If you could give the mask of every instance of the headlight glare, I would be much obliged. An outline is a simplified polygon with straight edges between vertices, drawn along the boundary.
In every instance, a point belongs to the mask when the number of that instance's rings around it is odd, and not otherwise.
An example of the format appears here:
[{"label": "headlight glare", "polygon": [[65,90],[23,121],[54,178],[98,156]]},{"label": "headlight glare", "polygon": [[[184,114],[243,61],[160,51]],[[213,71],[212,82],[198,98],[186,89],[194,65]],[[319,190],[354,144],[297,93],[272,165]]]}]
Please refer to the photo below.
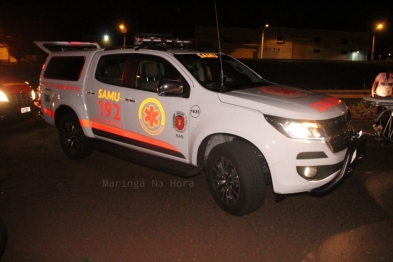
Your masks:
[{"label": "headlight glare", "polygon": [[323,127],[316,122],[310,121],[301,121],[288,119],[269,116],[265,116],[266,120],[274,127],[283,134],[290,138],[301,139],[306,139],[321,140],[321,141],[325,140],[327,136]]},{"label": "headlight glare", "polygon": [[3,91],[0,90],[0,102],[9,102],[9,101],[6,95]]}]

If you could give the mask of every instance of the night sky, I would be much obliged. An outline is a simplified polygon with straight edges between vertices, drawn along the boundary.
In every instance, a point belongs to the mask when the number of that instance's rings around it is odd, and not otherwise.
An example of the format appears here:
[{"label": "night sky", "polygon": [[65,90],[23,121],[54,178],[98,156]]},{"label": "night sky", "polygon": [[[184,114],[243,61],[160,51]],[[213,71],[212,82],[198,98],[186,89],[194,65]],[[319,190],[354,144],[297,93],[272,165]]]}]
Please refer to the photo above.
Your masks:
[{"label": "night sky", "polygon": [[[24,37],[25,41],[46,40],[80,41],[83,34],[100,35],[108,34],[114,37],[123,37],[117,28],[120,23],[127,24],[130,33],[169,33],[179,37],[192,37],[194,25],[210,25],[214,26],[216,21],[213,0],[169,0],[165,1],[155,0],[132,0],[124,1],[116,0],[106,1],[38,0],[34,1],[8,0],[0,0],[0,30],[5,31],[12,34],[16,32]],[[374,25],[378,22],[384,22],[385,28],[383,32],[384,38],[393,38],[393,1],[376,1],[364,3],[360,1],[353,1],[350,5],[344,1],[317,2],[301,1],[264,1],[236,0],[216,0],[218,12],[218,22],[220,26],[257,28],[261,25],[268,23],[272,26],[307,28],[350,31],[372,32]]]}]

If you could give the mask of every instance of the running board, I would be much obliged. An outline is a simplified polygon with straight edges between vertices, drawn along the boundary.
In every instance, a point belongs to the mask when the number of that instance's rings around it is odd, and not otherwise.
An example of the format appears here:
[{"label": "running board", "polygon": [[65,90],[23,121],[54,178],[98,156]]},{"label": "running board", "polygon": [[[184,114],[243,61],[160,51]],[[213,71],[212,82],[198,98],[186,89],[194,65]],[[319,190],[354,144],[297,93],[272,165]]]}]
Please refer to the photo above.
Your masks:
[{"label": "running board", "polygon": [[181,177],[192,177],[198,175],[203,171],[201,169],[190,164],[182,163],[177,161],[156,156],[145,153],[124,147],[116,144],[101,140],[97,139],[89,139],[89,143],[97,150],[110,155],[133,163],[150,168],[158,170],[175,175]]}]

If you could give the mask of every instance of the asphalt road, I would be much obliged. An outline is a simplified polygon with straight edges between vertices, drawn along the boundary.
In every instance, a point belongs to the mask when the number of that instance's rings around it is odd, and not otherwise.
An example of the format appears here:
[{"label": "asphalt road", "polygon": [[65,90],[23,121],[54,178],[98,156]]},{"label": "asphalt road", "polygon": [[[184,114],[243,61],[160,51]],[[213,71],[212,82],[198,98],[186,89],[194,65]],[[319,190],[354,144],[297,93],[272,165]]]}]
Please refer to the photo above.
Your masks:
[{"label": "asphalt road", "polygon": [[[94,261],[307,261],[393,261],[393,183],[392,162],[393,144],[383,148],[371,137],[367,141],[365,160],[341,185],[327,196],[315,197],[305,194],[293,195],[276,204],[270,187],[262,207],[253,213],[240,217],[231,216],[219,209],[209,194],[204,174],[186,179],[97,151],[89,158],[74,162],[64,155],[58,142],[56,129],[34,116],[24,121],[0,125],[0,216],[7,226],[9,233],[8,245],[1,262],[16,261]],[[371,119],[354,120],[356,128],[371,132]],[[146,158],[143,164],[149,165],[150,158]]]}]

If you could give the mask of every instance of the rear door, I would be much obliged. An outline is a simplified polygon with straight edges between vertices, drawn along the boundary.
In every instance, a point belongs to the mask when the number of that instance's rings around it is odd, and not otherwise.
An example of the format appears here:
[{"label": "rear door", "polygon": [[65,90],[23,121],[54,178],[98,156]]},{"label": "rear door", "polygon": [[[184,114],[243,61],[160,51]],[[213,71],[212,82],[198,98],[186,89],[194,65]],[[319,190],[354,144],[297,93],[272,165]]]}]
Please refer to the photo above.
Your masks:
[{"label": "rear door", "polygon": [[96,56],[92,62],[92,65],[96,65],[91,68],[85,89],[85,100],[90,122],[94,135],[122,141],[124,134],[123,130],[122,107],[124,93],[127,88],[122,86],[122,74],[126,62],[128,58],[128,54],[123,53],[98,56]]},{"label": "rear door", "polygon": [[[98,137],[106,138],[122,143],[128,147],[189,163],[188,150],[188,130],[187,126],[190,107],[190,82],[185,73],[167,60],[158,56],[129,53],[120,51],[114,54],[98,56],[92,64],[97,66],[91,69],[85,90],[86,104],[93,133]],[[184,88],[184,94],[179,97],[158,96],[157,89],[160,82],[165,79],[182,81]]]}]

